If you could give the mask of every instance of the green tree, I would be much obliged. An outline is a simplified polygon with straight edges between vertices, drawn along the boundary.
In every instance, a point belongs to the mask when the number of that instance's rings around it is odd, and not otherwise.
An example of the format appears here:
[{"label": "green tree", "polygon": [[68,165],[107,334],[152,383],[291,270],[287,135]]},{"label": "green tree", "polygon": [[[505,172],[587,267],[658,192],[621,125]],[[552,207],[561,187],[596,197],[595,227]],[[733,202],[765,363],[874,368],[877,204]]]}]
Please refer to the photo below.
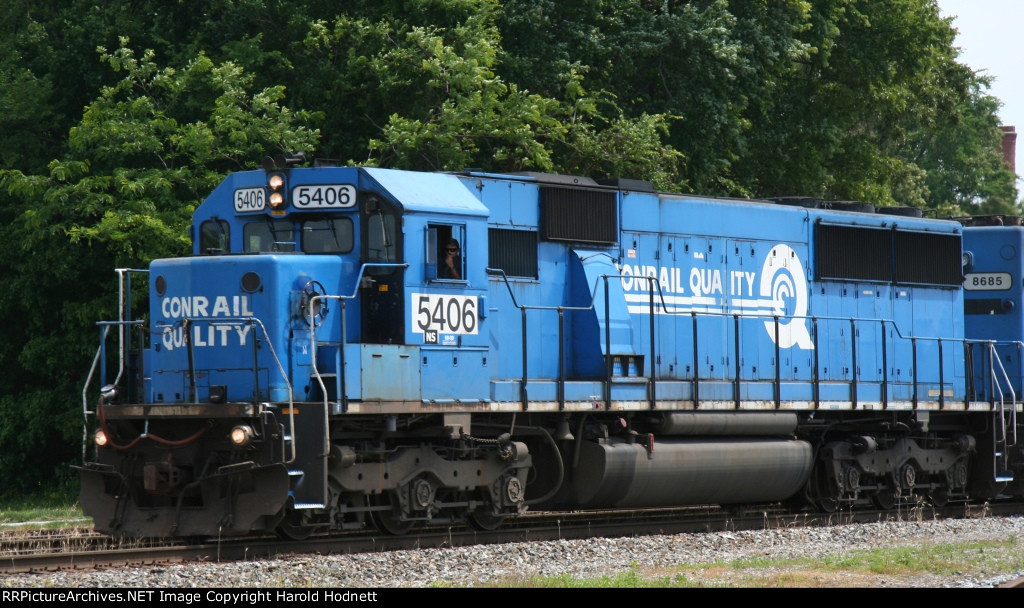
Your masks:
[{"label": "green tree", "polygon": [[751,116],[750,152],[739,165],[745,181],[761,196],[804,194],[826,198],[863,200],[882,205],[910,205],[946,214],[979,197],[1013,204],[1013,178],[998,161],[998,132],[994,101],[983,92],[988,83],[956,60],[955,33],[948,19],[942,19],[933,0],[824,0],[814,3],[809,16],[810,26],[799,37],[811,51],[791,66],[786,83]]},{"label": "green tree", "polygon": [[573,71],[583,74],[585,88],[609,93],[625,117],[672,116],[665,143],[679,153],[676,186],[708,194],[751,194],[750,186],[735,179],[732,165],[747,154],[748,108],[775,93],[778,75],[805,53],[805,46],[794,36],[806,26],[807,6],[803,1],[763,2],[704,0],[689,2],[586,0],[565,3],[545,0],[513,0],[507,4],[502,23],[507,77],[524,86],[547,93],[567,80]]},{"label": "green tree", "polygon": [[315,149],[318,133],[302,125],[306,117],[280,105],[281,87],[252,91],[252,77],[231,63],[218,64],[201,55],[182,68],[157,68],[151,51],[138,58],[126,45],[101,57],[122,78],[88,106],[79,125],[70,131],[67,158],[52,161],[46,175],[29,175],[17,170],[0,170],[0,188],[10,218],[8,249],[13,253],[3,271],[4,290],[0,290],[0,315],[19,322],[5,324],[0,335],[0,359],[7,368],[0,391],[0,441],[5,445],[0,460],[7,491],[27,490],[75,458],[81,440],[80,398],[84,376],[97,345],[96,320],[116,318],[116,267],[144,267],[152,258],[187,253],[192,210],[231,171],[255,167],[266,153]]},{"label": "green tree", "polygon": [[998,134],[994,101],[986,95],[987,82],[957,60],[951,21],[940,17],[934,0],[796,0],[766,3],[747,0],[696,0],[688,2],[617,2],[613,0],[508,0],[499,21],[504,45],[497,72],[522,88],[552,96],[577,74],[582,86],[616,100],[623,116],[672,115],[665,143],[680,154],[675,183],[701,193],[770,196],[798,194],[967,212],[1016,211],[1012,176],[998,160]]},{"label": "green tree", "polygon": [[[378,21],[340,16],[331,23],[314,22],[305,46],[319,57],[318,65],[329,65],[351,77],[329,81],[332,99],[346,99],[345,107],[351,111],[354,131],[368,134],[367,163],[421,170],[458,170],[472,166],[494,171],[593,171],[596,177],[617,167],[601,162],[608,154],[597,142],[614,143],[634,177],[651,179],[669,188],[679,155],[662,141],[667,134],[665,115],[625,118],[607,95],[590,96],[577,75],[569,74],[555,97],[533,93],[503,79],[496,72],[501,40],[495,23],[498,2],[449,3],[450,10],[442,20],[446,27],[415,25],[395,15],[383,15]],[[412,14],[421,14],[414,7],[435,5],[429,2],[409,2]]]},{"label": "green tree", "polygon": [[916,153],[915,160],[927,171],[924,183],[928,190],[927,206],[942,216],[954,215],[1021,214],[1015,177],[1001,154],[1002,133],[998,126],[998,100],[986,93],[988,79],[972,72],[965,66],[955,64],[947,68],[962,73],[959,79],[967,93],[962,96],[955,111],[945,115],[938,128],[918,130],[911,134],[911,149]]}]

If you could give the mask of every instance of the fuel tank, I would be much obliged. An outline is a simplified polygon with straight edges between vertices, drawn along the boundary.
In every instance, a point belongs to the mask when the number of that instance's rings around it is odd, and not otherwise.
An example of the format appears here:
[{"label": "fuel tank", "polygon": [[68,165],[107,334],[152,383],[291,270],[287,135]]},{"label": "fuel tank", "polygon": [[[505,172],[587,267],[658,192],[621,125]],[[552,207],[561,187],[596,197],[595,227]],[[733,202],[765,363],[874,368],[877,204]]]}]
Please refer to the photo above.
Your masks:
[{"label": "fuel tank", "polygon": [[813,447],[807,442],[788,438],[690,438],[668,437],[652,443],[653,448],[626,439],[610,438],[600,442],[585,442],[581,447],[579,464],[574,473],[572,493],[580,506],[595,508],[628,508],[699,504],[724,504],[783,500],[797,493],[807,480],[812,468]]}]

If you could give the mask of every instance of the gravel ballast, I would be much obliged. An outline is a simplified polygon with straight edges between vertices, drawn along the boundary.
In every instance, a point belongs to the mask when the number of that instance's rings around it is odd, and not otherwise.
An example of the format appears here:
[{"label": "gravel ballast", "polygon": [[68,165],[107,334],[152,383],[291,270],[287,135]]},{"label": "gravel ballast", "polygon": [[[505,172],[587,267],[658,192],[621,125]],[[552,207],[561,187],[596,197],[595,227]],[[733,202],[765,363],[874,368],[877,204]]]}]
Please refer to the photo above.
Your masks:
[{"label": "gravel ballast", "polygon": [[[786,558],[842,556],[851,552],[901,546],[993,540],[1024,539],[1024,518],[986,518],[925,521],[889,521],[818,528],[795,528],[692,534],[661,535],[629,538],[550,541],[346,555],[299,555],[251,562],[205,563],[16,575],[0,578],[0,588],[297,588],[393,588],[519,586],[535,576],[587,579],[631,573],[646,579],[683,577],[688,583],[709,586],[908,587],[993,587],[1024,573],[990,571],[966,551],[963,571],[943,574],[877,574],[812,568],[805,561],[797,565],[783,563]],[[768,565],[741,569],[728,566],[731,561],[745,559],[769,560]],[[1008,551],[1024,555],[1024,543],[1014,543]]]}]

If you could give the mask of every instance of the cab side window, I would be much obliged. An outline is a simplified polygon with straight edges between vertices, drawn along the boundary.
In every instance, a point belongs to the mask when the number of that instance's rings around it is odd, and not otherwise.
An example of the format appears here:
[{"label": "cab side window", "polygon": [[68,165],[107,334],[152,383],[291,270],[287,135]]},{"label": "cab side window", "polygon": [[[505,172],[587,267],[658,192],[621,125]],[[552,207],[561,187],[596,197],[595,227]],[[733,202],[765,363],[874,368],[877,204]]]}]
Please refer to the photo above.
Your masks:
[{"label": "cab side window", "polygon": [[463,243],[465,231],[463,226],[432,224],[427,227],[425,261],[426,259],[426,275],[429,280],[451,280],[458,281],[465,280],[465,263]]},{"label": "cab side window", "polygon": [[[401,259],[400,250],[401,239],[398,227],[397,214],[393,206],[374,194],[368,194],[364,196],[363,215],[363,232],[362,245],[364,261],[369,263],[392,264],[396,263]],[[366,273],[375,275],[392,273],[395,268],[369,268]]]}]

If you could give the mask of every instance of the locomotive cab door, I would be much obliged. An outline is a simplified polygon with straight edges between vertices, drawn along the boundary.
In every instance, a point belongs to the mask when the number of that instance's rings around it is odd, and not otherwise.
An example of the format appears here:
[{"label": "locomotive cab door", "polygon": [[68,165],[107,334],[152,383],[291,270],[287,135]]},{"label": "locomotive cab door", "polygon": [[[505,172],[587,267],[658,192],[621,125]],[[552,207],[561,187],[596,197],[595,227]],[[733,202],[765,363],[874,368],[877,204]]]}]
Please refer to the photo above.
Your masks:
[{"label": "locomotive cab door", "polygon": [[[361,295],[361,334],[363,343],[386,344],[404,344],[404,288],[404,267],[366,267],[360,287]],[[368,264],[398,264],[403,259],[401,235],[399,231],[401,224],[398,212],[391,204],[375,194],[367,194],[362,211],[362,246],[361,259]]]}]

